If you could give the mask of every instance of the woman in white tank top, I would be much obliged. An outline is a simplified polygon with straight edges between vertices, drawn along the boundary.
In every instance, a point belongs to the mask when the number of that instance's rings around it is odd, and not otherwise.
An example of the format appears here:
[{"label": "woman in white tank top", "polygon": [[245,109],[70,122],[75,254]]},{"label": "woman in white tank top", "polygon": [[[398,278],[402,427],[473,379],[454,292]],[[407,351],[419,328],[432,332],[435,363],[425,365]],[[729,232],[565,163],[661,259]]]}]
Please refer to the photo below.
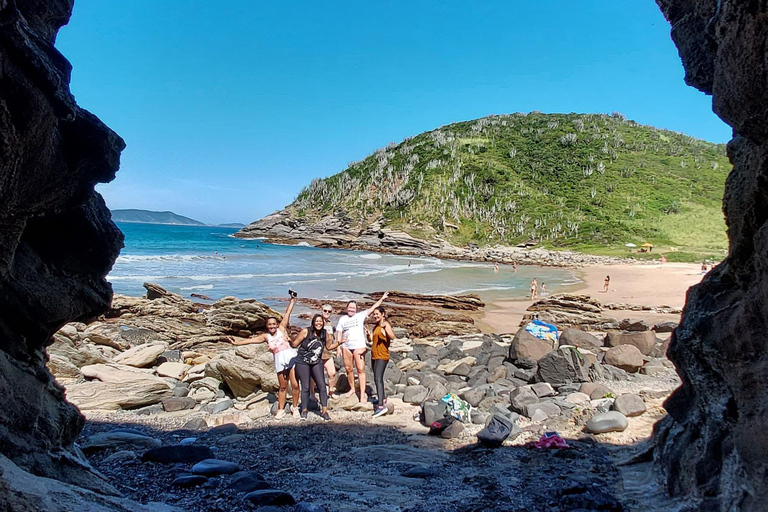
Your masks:
[{"label": "woman in white tank top", "polygon": [[238,340],[230,339],[234,345],[241,345],[261,343],[267,343],[268,348],[274,355],[275,370],[277,374],[279,384],[278,399],[278,410],[275,417],[279,419],[285,416],[285,404],[288,385],[290,381],[292,392],[292,413],[294,417],[299,418],[299,388],[294,369],[295,360],[297,353],[296,349],[292,348],[288,341],[290,337],[288,333],[289,319],[295,303],[295,294],[291,294],[291,298],[285,313],[279,323],[276,317],[268,317],[266,324],[267,332],[245,339]]}]

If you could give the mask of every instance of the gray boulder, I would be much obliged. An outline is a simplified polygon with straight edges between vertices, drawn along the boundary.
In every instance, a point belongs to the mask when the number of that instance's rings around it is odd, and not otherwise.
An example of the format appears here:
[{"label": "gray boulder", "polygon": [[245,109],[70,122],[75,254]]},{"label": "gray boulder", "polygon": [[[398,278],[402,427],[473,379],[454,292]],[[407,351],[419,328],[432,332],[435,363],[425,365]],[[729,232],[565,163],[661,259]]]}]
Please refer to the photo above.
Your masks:
[{"label": "gray boulder", "polygon": [[623,394],[616,398],[613,405],[614,410],[623,414],[628,417],[638,416],[644,413],[647,409],[643,400],[640,396],[633,394]]},{"label": "gray boulder", "polygon": [[536,376],[537,380],[550,383],[552,386],[557,387],[570,383],[577,382],[586,382],[590,380],[588,371],[589,363],[577,349],[563,347],[555,351],[549,353],[538,361],[538,366]]},{"label": "gray boulder", "polygon": [[582,330],[573,328],[567,328],[561,333],[559,340],[559,345],[569,345],[588,350],[594,352],[598,352],[603,345],[603,342],[594,336]]},{"label": "gray boulder", "polygon": [[610,412],[601,413],[596,415],[587,422],[586,428],[589,432],[594,433],[619,432],[624,431],[628,426],[627,418],[622,414],[616,411],[608,411]]}]

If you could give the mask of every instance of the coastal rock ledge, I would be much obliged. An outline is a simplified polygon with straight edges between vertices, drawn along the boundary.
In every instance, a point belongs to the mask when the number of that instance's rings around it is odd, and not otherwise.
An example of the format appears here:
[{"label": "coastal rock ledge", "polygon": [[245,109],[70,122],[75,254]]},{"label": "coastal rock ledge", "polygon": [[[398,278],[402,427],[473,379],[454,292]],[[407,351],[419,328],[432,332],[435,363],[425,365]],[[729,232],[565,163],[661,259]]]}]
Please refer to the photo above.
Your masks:
[{"label": "coastal rock ledge", "polygon": [[541,248],[496,246],[480,248],[476,246],[458,247],[437,236],[429,241],[416,238],[407,233],[385,227],[383,218],[369,224],[357,224],[342,210],[320,218],[298,217],[287,208],[271,214],[248,225],[234,235],[240,238],[263,239],[269,242],[293,245],[304,244],[322,248],[356,249],[405,255],[426,256],[446,259],[495,262],[509,264],[515,263],[565,267],[618,263],[624,261],[619,258],[584,254],[568,251],[554,251]]},{"label": "coastal rock ledge", "polygon": [[672,339],[667,353],[676,366],[684,384],[665,403],[669,415],[655,427],[656,459],[666,476],[669,493],[693,499],[697,510],[765,510],[768,502],[768,361],[768,339],[765,328],[768,311],[768,185],[768,60],[768,7],[765,2],[746,2],[734,0],[656,0],[672,27],[671,33],[684,64],[686,82],[713,97],[713,111],[733,128],[734,136],[728,145],[728,154],[734,167],[726,182],[724,206],[731,248],[727,259],[689,291],[681,322]]}]

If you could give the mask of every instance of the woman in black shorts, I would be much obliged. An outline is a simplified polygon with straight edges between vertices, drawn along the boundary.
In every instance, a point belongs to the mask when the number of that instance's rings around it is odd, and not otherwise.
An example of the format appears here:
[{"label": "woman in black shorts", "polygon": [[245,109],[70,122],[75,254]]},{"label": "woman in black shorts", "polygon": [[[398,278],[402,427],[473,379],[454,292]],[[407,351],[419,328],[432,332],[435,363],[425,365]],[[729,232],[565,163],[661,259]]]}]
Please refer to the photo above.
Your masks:
[{"label": "woman in black shorts", "polygon": [[324,374],[324,369],[322,357],[323,349],[332,350],[337,347],[339,343],[334,343],[332,337],[324,327],[325,322],[321,314],[316,314],[312,319],[310,327],[303,329],[291,343],[292,347],[297,348],[295,371],[301,386],[301,419],[306,419],[308,415],[308,404],[310,392],[310,381],[313,380],[320,395],[321,407],[321,417],[328,422],[330,418],[327,410],[328,394]]}]

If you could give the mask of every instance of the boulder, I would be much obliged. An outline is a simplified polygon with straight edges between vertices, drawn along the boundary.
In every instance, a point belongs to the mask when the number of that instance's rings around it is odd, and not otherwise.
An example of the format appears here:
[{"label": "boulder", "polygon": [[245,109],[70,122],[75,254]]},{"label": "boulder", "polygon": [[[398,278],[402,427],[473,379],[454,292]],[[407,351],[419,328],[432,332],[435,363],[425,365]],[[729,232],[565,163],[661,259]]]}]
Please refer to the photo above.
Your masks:
[{"label": "boulder", "polygon": [[145,379],[152,381],[160,380],[148,370],[139,369],[129,366],[107,363],[109,364],[100,364],[84,366],[81,369],[84,376],[91,379],[97,379],[103,382],[117,383],[134,380]]},{"label": "boulder", "polygon": [[113,449],[118,448],[122,449],[131,448],[146,449],[159,447],[162,443],[154,438],[136,433],[116,431],[97,434],[90,437],[80,446],[83,452],[87,454],[106,449]]},{"label": "boulder", "polygon": [[148,343],[150,344],[140,345],[130,349],[120,354],[113,359],[114,363],[141,368],[152,366],[160,355],[167,349],[167,344],[163,343]]},{"label": "boulder", "polygon": [[457,420],[450,424],[446,429],[441,432],[440,437],[444,439],[452,439],[456,438],[465,430],[465,426],[462,422]]},{"label": "boulder", "polygon": [[643,366],[644,362],[642,353],[633,345],[620,345],[610,348],[606,353],[603,360],[604,364],[611,365],[631,373],[638,371]]},{"label": "boulder", "polygon": [[269,488],[269,484],[266,483],[263,476],[259,473],[255,471],[240,471],[231,475],[227,481],[226,486],[229,489],[242,493],[246,493],[258,490]]},{"label": "boulder", "polygon": [[536,375],[537,381],[547,382],[556,387],[575,382],[586,382],[590,380],[588,370],[589,365],[587,361],[576,348],[571,348],[563,347],[555,351],[550,352],[539,360]]},{"label": "boulder", "polygon": [[183,363],[179,362],[164,362],[157,367],[156,371],[158,376],[171,378],[177,380],[181,380],[184,374],[185,370],[189,367]]},{"label": "boulder", "polygon": [[678,327],[678,323],[669,321],[665,322],[661,322],[656,324],[651,329],[657,333],[669,333],[673,331]]},{"label": "boulder", "polygon": [[53,375],[59,379],[65,378],[76,379],[82,377],[82,374],[79,368],[71,362],[68,358],[55,354],[50,354],[49,359],[46,365],[48,369]]},{"label": "boulder", "polygon": [[162,399],[161,403],[163,407],[166,412],[174,412],[184,410],[193,409],[197,403],[195,399],[190,397],[185,397],[179,398],[174,397],[170,398]]},{"label": "boulder", "polygon": [[203,484],[207,482],[208,478],[202,475],[188,474],[183,474],[178,476],[172,481],[171,485],[172,487],[187,488],[195,487]]},{"label": "boulder", "polygon": [[142,456],[142,461],[168,464],[181,463],[196,463],[208,459],[215,459],[214,455],[209,447],[193,444],[183,445],[174,445],[163,446],[147,450]]},{"label": "boulder", "polygon": [[557,395],[557,393],[549,383],[545,382],[541,382],[532,385],[531,388],[538,398],[542,398]]},{"label": "boulder", "polygon": [[415,405],[418,405],[427,398],[428,390],[424,386],[418,385],[416,386],[408,386],[403,394],[403,402]]},{"label": "boulder", "polygon": [[613,407],[614,410],[623,414],[628,417],[638,416],[644,413],[647,409],[643,400],[640,396],[633,394],[624,394],[617,397],[614,402]]},{"label": "boulder", "polygon": [[115,410],[120,409],[133,409],[158,403],[162,400],[173,396],[173,390],[162,380],[154,377],[116,382],[107,382],[95,381],[71,384],[66,387],[66,395],[68,400],[82,410],[95,409]]},{"label": "boulder", "polygon": [[233,462],[210,458],[203,460],[195,464],[191,469],[193,474],[208,476],[207,477],[220,475],[237,473],[240,470],[239,465]]},{"label": "boulder", "polygon": [[236,397],[246,397],[258,389],[268,392],[275,392],[279,388],[274,367],[274,358],[267,348],[256,345],[244,345],[235,350],[226,352],[218,359],[208,362],[207,366],[215,369]]},{"label": "boulder", "polygon": [[603,346],[603,342],[591,334],[575,328],[566,328],[559,337],[559,344],[573,346],[591,351],[596,352]]},{"label": "boulder", "polygon": [[606,335],[606,345],[610,347],[616,347],[622,345],[631,345],[636,347],[644,355],[650,355],[653,350],[656,343],[655,333],[652,331],[632,332],[610,331]]},{"label": "boulder", "polygon": [[265,489],[251,492],[245,495],[244,499],[250,502],[253,506],[260,507],[274,506],[276,507],[288,505],[295,505],[295,500],[292,495],[286,492],[273,489]]},{"label": "boulder", "polygon": [[553,344],[548,341],[540,339],[526,331],[524,327],[521,327],[516,334],[509,349],[509,359],[514,362],[526,358],[537,361],[554,349]]},{"label": "boulder", "polygon": [[625,430],[628,426],[627,418],[622,414],[616,411],[603,412],[596,415],[587,422],[586,427],[587,431],[594,433],[621,432]]},{"label": "boulder", "polygon": [[623,319],[619,324],[619,329],[626,331],[641,332],[650,330],[648,323],[642,320],[637,320]]}]

